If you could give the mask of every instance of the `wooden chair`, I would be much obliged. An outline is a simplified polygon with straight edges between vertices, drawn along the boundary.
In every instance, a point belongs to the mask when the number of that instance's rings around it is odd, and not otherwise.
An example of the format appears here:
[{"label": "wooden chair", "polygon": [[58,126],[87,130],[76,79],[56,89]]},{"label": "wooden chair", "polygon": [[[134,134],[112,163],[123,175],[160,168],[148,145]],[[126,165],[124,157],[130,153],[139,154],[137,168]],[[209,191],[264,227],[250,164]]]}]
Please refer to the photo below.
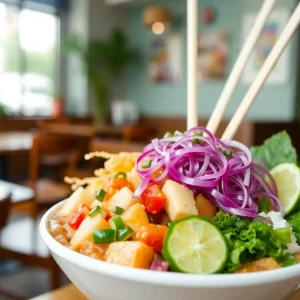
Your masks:
[{"label": "wooden chair", "polygon": [[[73,139],[68,139],[59,137],[41,136],[34,136],[32,146],[30,153],[29,166],[29,184],[34,192],[33,196],[33,200],[29,200],[30,204],[30,213],[14,214],[18,217],[12,219],[12,221],[7,223],[1,231],[0,240],[0,257],[8,258],[20,261],[26,264],[46,269],[49,273],[50,277],[50,285],[51,289],[55,289],[59,287],[60,279],[60,271],[57,265],[39,236],[38,227],[42,209],[55,203],[69,196],[71,192],[70,187],[61,183],[57,183],[51,180],[40,178],[40,159],[41,155],[55,155],[59,153],[68,153],[70,160],[68,166],[71,170],[73,168],[77,158],[76,150],[76,141]],[[17,189],[17,185],[10,184],[9,188],[12,193]],[[14,202],[18,202],[17,193],[15,193],[15,198]]]},{"label": "wooden chair", "polygon": [[153,127],[148,126],[140,124],[129,124],[122,127],[122,136],[124,141],[129,142],[136,142],[149,143],[152,139],[156,137],[157,130]]},{"label": "wooden chair", "polygon": [[[121,141],[117,140],[104,140],[99,138],[95,138],[91,140],[90,145],[90,152],[101,151],[110,152],[108,153],[130,152],[142,152],[142,151],[145,146],[146,145],[142,143]],[[99,158],[98,159],[94,159],[90,160],[90,169],[94,171],[95,169],[103,167],[103,165],[105,161],[105,159]]]},{"label": "wooden chair", "polygon": [[[10,222],[8,217],[11,211],[12,203],[11,195],[6,193],[2,188],[0,195],[0,257],[10,259],[17,260],[31,265],[32,266],[41,267],[47,269],[50,273],[50,287],[53,289],[59,287],[59,269],[46,247],[41,240],[38,234],[38,223],[34,220],[27,216],[19,217],[13,217]],[[0,289],[0,296],[3,295],[11,299],[28,299],[23,295],[17,294],[8,286],[7,289]],[[19,200],[17,197],[13,201]],[[19,186],[14,185],[15,188]]]},{"label": "wooden chair", "polygon": [[73,170],[77,167],[78,155],[76,148],[77,144],[75,139],[56,136],[42,135],[38,135],[33,137],[32,147],[30,152],[29,163],[29,180],[28,185],[33,189],[35,194],[34,209],[35,216],[42,209],[49,207],[57,202],[66,198],[72,193],[70,187],[62,182],[63,178],[62,177],[60,183],[50,179],[40,178],[40,163],[41,157],[49,156],[48,157],[59,155],[66,155],[68,158],[68,164],[66,170]]},{"label": "wooden chair", "polygon": [[142,152],[143,148],[146,147],[144,143],[131,142],[114,140],[104,140],[97,138],[93,138],[90,144],[90,150],[91,152],[98,151],[104,151],[112,153],[125,152]]}]

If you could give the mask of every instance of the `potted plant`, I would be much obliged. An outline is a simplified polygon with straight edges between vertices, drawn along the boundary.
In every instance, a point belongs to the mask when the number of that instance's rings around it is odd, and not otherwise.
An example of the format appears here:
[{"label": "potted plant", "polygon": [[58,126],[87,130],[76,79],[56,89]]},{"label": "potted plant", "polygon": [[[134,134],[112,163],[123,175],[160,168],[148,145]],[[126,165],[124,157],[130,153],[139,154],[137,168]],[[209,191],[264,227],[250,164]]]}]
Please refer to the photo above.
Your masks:
[{"label": "potted plant", "polygon": [[83,64],[84,71],[88,79],[93,95],[93,111],[95,120],[99,122],[105,122],[107,114],[107,101],[109,96],[109,92],[112,81],[119,77],[129,64],[137,58],[136,52],[130,48],[126,37],[120,29],[114,29],[109,39],[104,41],[100,40],[90,40],[85,47],[84,45],[79,37],[75,35],[70,36],[64,43],[64,48],[70,53],[76,54],[81,60]]},{"label": "potted plant", "polygon": [[8,116],[9,116],[10,112],[9,114],[9,109],[4,105],[0,103],[0,118],[4,118]]}]

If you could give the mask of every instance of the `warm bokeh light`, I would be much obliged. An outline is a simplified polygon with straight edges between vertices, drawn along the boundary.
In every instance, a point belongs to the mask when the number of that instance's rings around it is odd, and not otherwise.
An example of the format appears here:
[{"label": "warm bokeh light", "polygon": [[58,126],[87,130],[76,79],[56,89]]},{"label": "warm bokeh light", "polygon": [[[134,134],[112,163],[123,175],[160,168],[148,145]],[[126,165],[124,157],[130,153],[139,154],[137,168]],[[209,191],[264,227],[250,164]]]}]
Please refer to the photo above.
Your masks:
[{"label": "warm bokeh light", "polygon": [[165,28],[164,24],[161,22],[155,22],[152,26],[152,31],[156,34],[162,34],[164,32]]}]

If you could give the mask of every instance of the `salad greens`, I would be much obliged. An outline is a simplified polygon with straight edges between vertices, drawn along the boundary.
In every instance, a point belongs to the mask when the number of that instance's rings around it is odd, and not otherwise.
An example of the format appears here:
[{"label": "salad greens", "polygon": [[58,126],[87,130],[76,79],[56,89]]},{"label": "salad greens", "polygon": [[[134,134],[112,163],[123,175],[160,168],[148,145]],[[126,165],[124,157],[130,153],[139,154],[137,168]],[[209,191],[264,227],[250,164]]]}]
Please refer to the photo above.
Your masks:
[{"label": "salad greens", "polygon": [[270,171],[274,167],[282,163],[293,163],[297,164],[297,156],[296,151],[292,144],[290,137],[286,131],[283,131],[276,134],[265,140],[264,144],[260,146],[252,147],[251,150],[253,158],[257,158],[262,160],[266,165],[266,166]]},{"label": "salad greens", "polygon": [[286,248],[286,241],[280,239],[279,235],[275,235],[275,231],[271,225],[259,219],[250,220],[245,218],[239,219],[236,215],[231,215],[220,210],[211,220],[212,223],[220,229],[226,240],[229,251],[228,259],[225,265],[224,272],[230,273],[240,268],[243,262],[250,262],[265,257],[274,257],[280,264],[285,265],[295,264],[295,259],[287,254],[283,255],[283,252]]},{"label": "salad greens", "polygon": [[287,217],[286,218],[287,222],[292,226],[292,229],[297,240],[297,243],[300,244],[300,212],[299,210]]}]

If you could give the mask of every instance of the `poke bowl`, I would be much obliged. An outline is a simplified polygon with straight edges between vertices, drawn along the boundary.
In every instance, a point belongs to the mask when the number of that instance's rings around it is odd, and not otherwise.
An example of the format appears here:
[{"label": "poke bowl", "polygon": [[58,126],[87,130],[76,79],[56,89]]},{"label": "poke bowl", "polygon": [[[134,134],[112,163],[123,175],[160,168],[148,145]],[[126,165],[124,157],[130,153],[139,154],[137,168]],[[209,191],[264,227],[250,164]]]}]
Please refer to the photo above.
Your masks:
[{"label": "poke bowl", "polygon": [[[183,133],[166,134],[162,139],[155,139],[140,153],[129,153],[111,154],[103,152],[91,153],[86,158],[97,156],[107,158],[104,169],[95,170],[95,177],[86,179],[65,178],[76,191],[67,199],[57,204],[45,213],[40,224],[40,234],[60,268],[82,293],[90,300],[157,299],[187,300],[198,299],[265,299],[289,299],[297,289],[300,282],[299,245],[300,221],[299,203],[300,187],[300,171],[296,164],[296,153],[287,134],[283,132],[271,137],[264,145],[251,149],[235,141],[220,141],[204,128],[198,127]],[[270,145],[279,141],[285,149],[282,157],[272,152]],[[280,144],[275,151],[282,151]]]}]

